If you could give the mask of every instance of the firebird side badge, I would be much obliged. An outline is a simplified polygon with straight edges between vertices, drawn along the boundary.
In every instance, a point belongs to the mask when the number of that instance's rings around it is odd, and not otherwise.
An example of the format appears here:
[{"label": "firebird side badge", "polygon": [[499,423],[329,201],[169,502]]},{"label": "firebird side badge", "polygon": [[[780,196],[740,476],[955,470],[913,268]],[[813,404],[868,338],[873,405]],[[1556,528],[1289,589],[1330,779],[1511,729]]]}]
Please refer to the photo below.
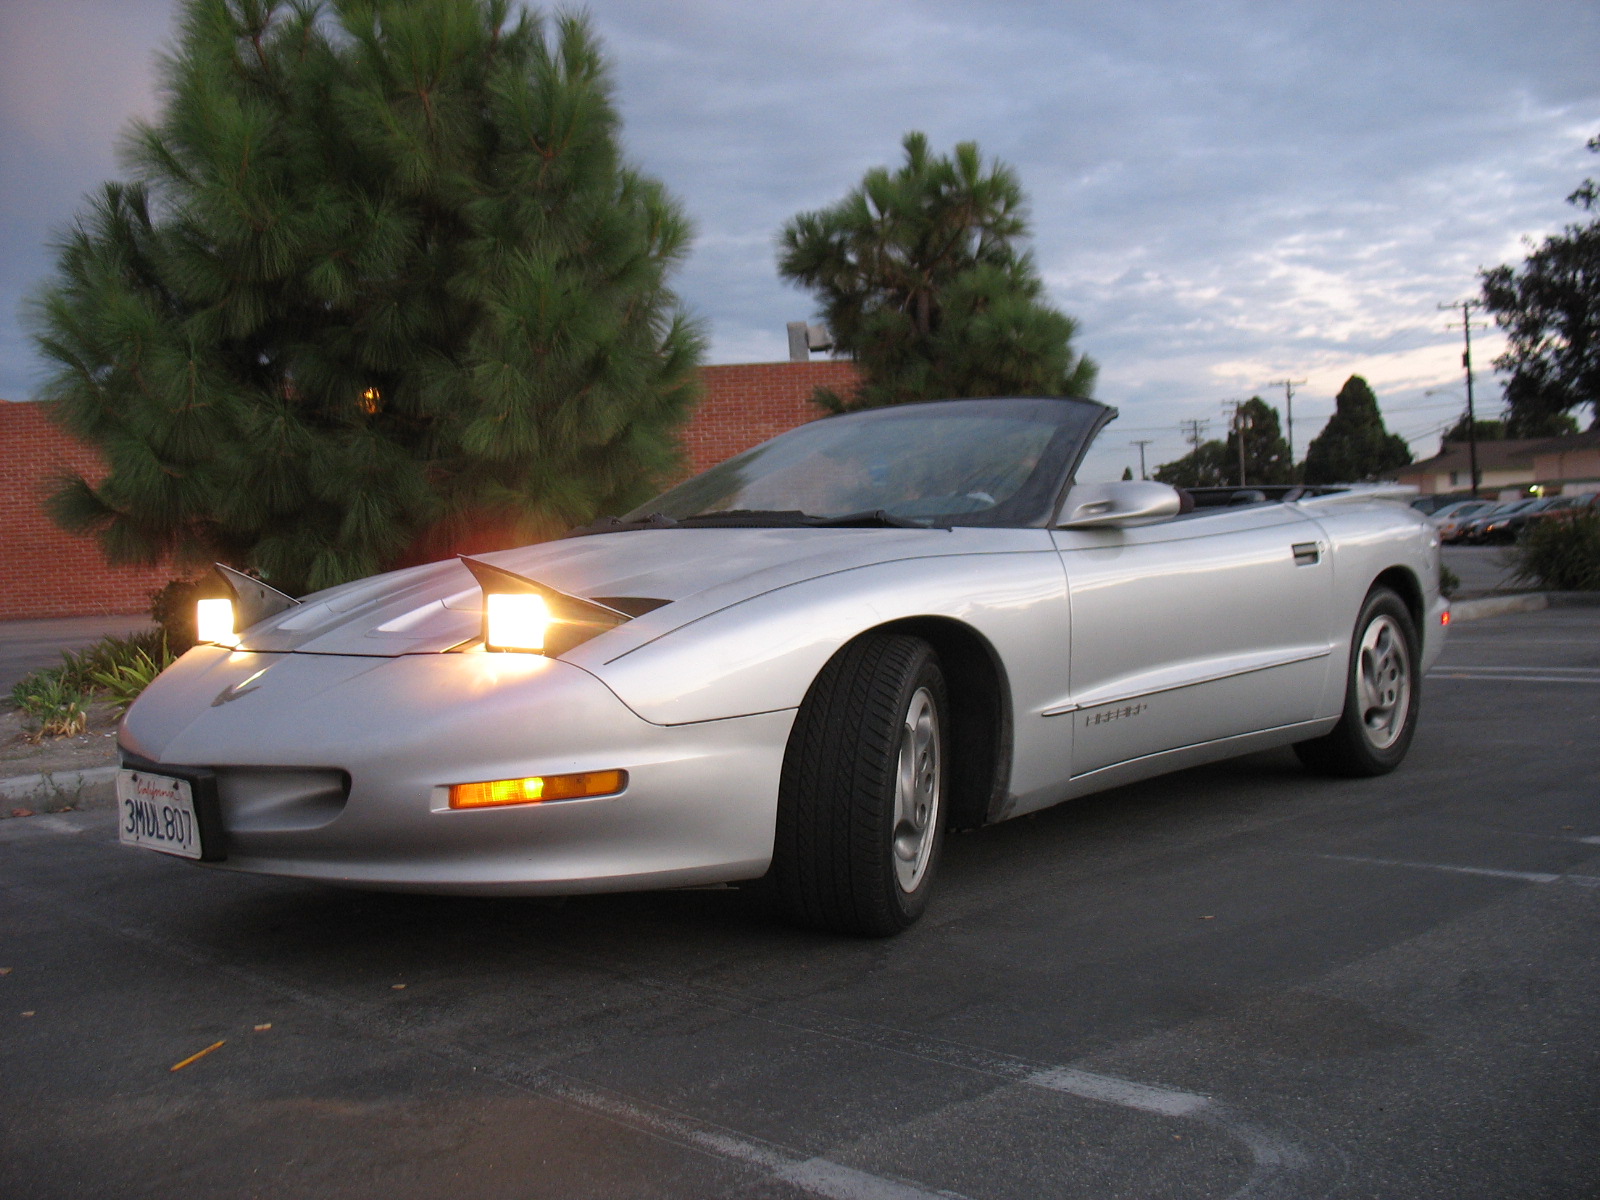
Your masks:
[{"label": "firebird side badge", "polygon": [[1142,703],[1124,705],[1120,707],[1106,709],[1090,714],[1085,714],[1084,727],[1095,726],[1138,716],[1147,711],[1151,705],[1147,703]]}]

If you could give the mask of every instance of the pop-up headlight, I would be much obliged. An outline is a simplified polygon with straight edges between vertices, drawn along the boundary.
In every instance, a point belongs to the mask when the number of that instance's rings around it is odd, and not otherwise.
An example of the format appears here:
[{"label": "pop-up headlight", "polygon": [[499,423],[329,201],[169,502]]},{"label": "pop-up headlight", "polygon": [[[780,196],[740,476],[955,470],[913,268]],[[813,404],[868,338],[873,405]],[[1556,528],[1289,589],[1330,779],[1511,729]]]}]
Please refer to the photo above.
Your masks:
[{"label": "pop-up headlight", "polygon": [[216,563],[216,574],[202,584],[205,595],[196,602],[196,631],[198,641],[232,647],[240,643],[239,633],[260,621],[299,604],[299,600],[233,568]]},{"label": "pop-up headlight", "polygon": [[199,642],[230,646],[237,644],[238,638],[235,628],[234,602],[230,599],[213,597],[198,599],[196,610],[196,628]]},{"label": "pop-up headlight", "polygon": [[484,634],[486,649],[543,652],[547,631],[552,621],[549,607],[542,595],[535,593],[484,592],[485,606]]},{"label": "pop-up headlight", "polygon": [[628,614],[598,602],[571,595],[485,562],[462,555],[461,562],[473,573],[484,595],[483,642],[487,650],[534,652],[555,658],[568,650],[630,619]]}]

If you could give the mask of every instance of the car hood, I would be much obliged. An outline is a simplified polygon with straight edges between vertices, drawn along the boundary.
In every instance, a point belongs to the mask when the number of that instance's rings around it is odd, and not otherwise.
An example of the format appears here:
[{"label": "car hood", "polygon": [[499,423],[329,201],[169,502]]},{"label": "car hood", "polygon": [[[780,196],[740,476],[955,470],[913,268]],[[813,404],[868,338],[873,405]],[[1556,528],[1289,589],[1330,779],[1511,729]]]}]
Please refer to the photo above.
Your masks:
[{"label": "car hood", "polygon": [[[666,602],[629,623],[649,626],[631,632],[652,637],[728,605],[805,579],[889,560],[1015,548],[1009,534],[1041,535],[1042,531],[852,528],[643,530],[572,538],[481,555],[483,560],[569,594],[603,601],[650,600]],[[472,574],[457,559],[388,573],[314,594],[300,604],[243,632],[240,650],[388,656],[447,651],[479,636],[482,596]]]}]

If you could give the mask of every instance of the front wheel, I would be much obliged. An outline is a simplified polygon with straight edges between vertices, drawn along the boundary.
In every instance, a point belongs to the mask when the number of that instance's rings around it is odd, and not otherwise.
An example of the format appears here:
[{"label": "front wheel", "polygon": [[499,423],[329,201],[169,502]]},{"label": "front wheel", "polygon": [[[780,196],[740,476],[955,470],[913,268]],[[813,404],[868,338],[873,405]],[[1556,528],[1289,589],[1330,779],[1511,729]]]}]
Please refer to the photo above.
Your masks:
[{"label": "front wheel", "polygon": [[926,907],[939,857],[946,818],[946,689],[937,655],[923,639],[899,634],[869,634],[847,645],[824,667],[801,705],[784,759],[771,879],[779,905],[788,918],[811,927],[868,936],[890,936],[914,923]]},{"label": "front wheel", "polygon": [[1314,770],[1350,777],[1376,776],[1393,770],[1405,757],[1414,733],[1420,697],[1418,641],[1410,613],[1397,594],[1385,588],[1376,588],[1367,596],[1355,626],[1347,674],[1346,696],[1340,721],[1327,736],[1298,744],[1293,748],[1303,763]]}]

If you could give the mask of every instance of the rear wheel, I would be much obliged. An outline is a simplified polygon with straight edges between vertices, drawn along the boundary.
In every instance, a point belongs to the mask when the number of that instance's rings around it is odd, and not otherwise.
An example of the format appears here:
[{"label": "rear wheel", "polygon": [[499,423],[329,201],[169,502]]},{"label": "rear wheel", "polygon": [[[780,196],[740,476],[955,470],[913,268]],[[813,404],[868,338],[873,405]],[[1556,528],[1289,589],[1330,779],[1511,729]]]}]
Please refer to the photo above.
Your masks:
[{"label": "rear wheel", "polygon": [[782,775],[772,877],[777,900],[786,917],[810,927],[869,936],[889,936],[911,925],[926,908],[938,862],[947,810],[946,726],[948,707],[938,656],[923,639],[899,634],[868,634],[845,647],[824,667],[803,701],[787,748]]},{"label": "rear wheel", "polygon": [[1409,611],[1395,592],[1377,587],[1367,596],[1355,627],[1348,668],[1345,703],[1340,721],[1327,736],[1295,745],[1295,751],[1306,766],[1326,773],[1355,777],[1381,775],[1394,769],[1404,758],[1414,733],[1420,695],[1418,641]]}]

